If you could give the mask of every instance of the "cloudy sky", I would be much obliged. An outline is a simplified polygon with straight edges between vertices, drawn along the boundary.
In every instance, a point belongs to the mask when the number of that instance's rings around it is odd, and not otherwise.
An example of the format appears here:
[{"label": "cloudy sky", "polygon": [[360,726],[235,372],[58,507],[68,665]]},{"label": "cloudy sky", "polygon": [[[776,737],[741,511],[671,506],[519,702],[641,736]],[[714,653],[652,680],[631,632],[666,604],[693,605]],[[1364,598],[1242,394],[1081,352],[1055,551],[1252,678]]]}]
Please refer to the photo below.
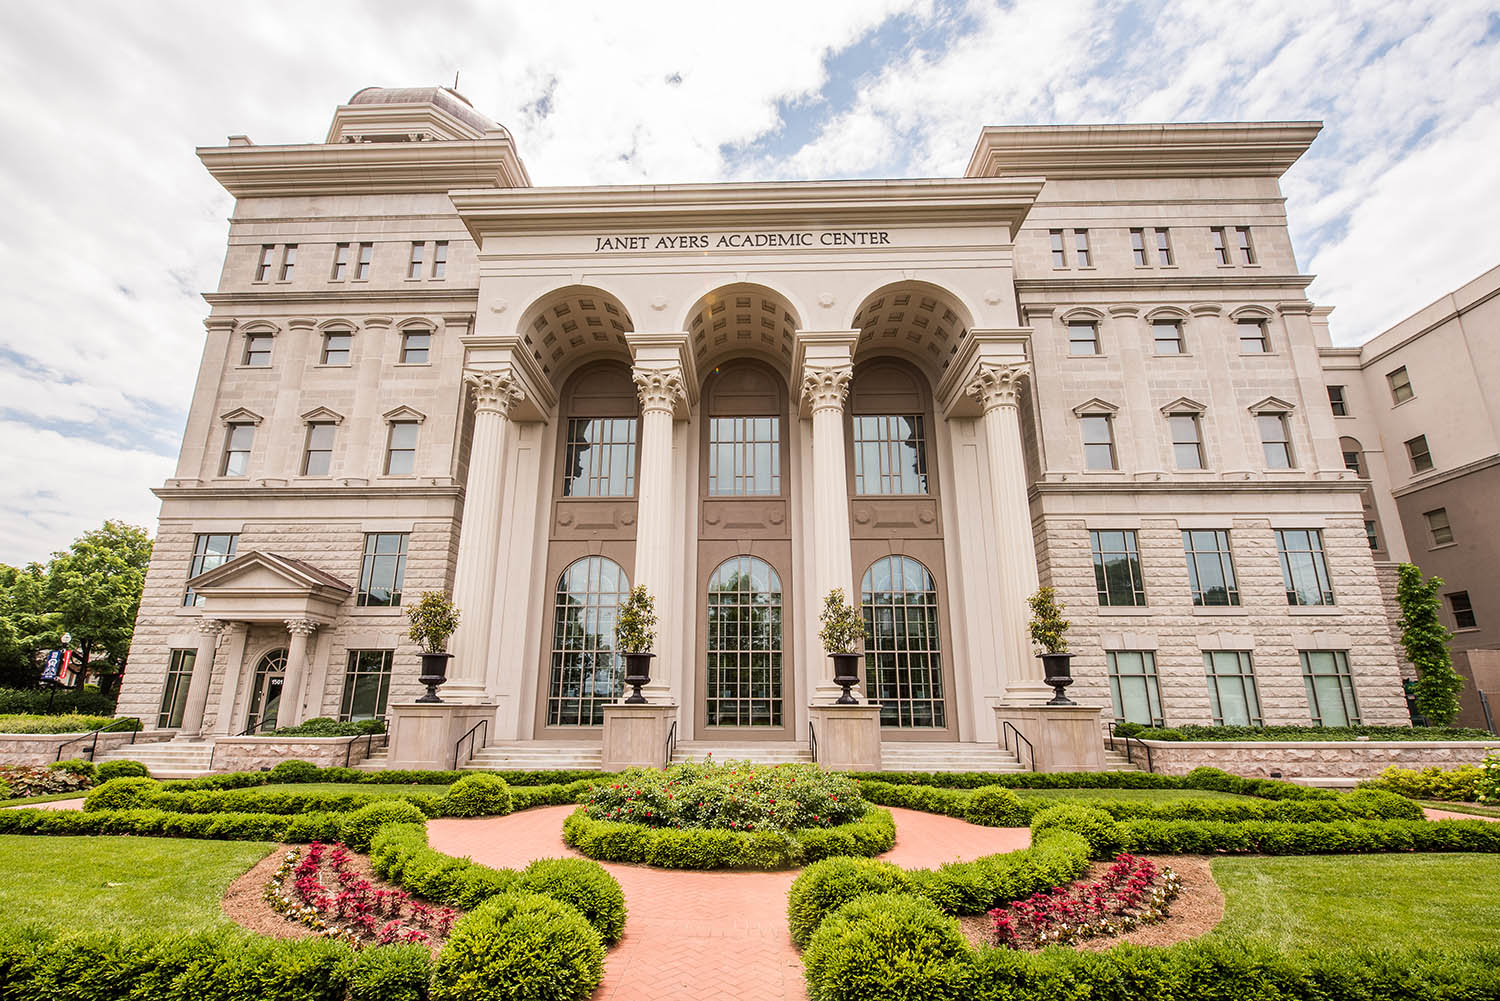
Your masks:
[{"label": "cloudy sky", "polygon": [[231,202],[195,160],[193,149],[241,132],[264,144],[321,141],[335,107],[362,87],[452,84],[513,132],[535,184],[590,184],[960,174],[982,124],[1321,119],[1328,127],[1284,182],[1300,268],[1319,277],[1310,295],[1335,307],[1335,338],[1356,344],[1500,261],[1500,16],[1494,3],[1447,0],[1372,3],[1067,0],[758,0],[754,3],[484,2],[233,3],[68,0],[0,5],[0,292],[0,563],[38,560],[109,516],[153,527],[158,505],[148,490],[171,474],[202,346],[203,292],[216,286]]}]

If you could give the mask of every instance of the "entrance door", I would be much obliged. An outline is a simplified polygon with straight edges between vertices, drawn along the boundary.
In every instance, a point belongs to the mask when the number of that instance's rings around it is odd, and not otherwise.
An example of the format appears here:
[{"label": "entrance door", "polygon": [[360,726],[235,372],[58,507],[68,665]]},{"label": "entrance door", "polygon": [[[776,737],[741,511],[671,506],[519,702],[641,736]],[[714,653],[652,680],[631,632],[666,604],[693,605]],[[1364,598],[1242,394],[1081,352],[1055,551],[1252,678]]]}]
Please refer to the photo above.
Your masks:
[{"label": "entrance door", "polygon": [[281,695],[284,687],[287,649],[276,649],[265,654],[257,664],[247,719],[247,732],[267,731],[275,728]]}]

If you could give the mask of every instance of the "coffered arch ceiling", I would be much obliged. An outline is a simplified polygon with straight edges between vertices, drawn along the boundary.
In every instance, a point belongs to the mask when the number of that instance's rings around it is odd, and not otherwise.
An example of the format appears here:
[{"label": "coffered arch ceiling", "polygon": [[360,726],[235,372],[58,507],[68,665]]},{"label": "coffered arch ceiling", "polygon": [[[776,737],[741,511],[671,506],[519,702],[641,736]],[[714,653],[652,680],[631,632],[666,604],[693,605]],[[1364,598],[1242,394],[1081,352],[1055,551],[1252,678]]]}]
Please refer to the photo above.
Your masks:
[{"label": "coffered arch ceiling", "polygon": [[802,326],[798,315],[785,296],[766,286],[746,283],[718,287],[699,299],[689,311],[686,324],[698,371],[706,375],[718,363],[734,355],[755,354],[775,362],[784,375],[789,372],[794,350],[795,332]]},{"label": "coffered arch ceiling", "polygon": [[971,314],[957,296],[942,287],[921,281],[909,280],[882,286],[865,298],[856,312],[850,326],[860,331],[855,351],[857,357],[896,352],[916,357],[935,378],[944,370],[971,326]]},{"label": "coffered arch ceiling", "polygon": [[596,287],[575,284],[549,292],[531,305],[523,315],[518,331],[553,384],[559,386],[566,374],[585,362],[602,357],[622,358],[628,362],[631,356],[624,334],[634,330],[632,319],[617,297]]}]

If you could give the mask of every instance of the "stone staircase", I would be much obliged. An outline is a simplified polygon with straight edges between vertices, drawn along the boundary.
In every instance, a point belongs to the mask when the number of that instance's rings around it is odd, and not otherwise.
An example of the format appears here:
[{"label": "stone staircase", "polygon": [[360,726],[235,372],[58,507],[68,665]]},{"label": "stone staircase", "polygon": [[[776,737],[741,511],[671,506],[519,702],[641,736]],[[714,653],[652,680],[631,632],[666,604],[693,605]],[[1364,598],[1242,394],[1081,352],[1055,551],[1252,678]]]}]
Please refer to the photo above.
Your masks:
[{"label": "stone staircase", "polygon": [[806,743],[771,741],[748,741],[733,743],[709,740],[677,741],[671,760],[671,764],[681,764],[689,761],[702,762],[710,756],[717,762],[747,760],[759,764],[808,763],[812,762],[812,755]]},{"label": "stone staircase", "polygon": [[881,744],[881,763],[883,771],[920,772],[1019,772],[1027,770],[1013,752],[990,744],[965,742],[895,741],[887,740]]},{"label": "stone staircase", "polygon": [[520,770],[596,770],[602,768],[602,746],[599,742],[577,743],[543,740],[530,741],[495,742],[477,750],[469,761],[460,765],[463,769],[515,771]]},{"label": "stone staircase", "polygon": [[146,766],[153,778],[162,779],[192,778],[209,774],[214,744],[212,740],[169,740],[157,742],[129,744],[96,753],[95,764],[113,760],[134,760]]}]

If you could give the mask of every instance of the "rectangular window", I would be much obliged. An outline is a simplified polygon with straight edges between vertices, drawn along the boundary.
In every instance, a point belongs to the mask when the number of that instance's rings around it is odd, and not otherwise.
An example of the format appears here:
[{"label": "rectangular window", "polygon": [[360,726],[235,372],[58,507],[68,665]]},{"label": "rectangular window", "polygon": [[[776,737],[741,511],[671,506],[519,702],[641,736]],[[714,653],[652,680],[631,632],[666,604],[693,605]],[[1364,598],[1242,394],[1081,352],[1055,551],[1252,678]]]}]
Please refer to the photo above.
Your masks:
[{"label": "rectangular window", "polygon": [[1300,654],[1312,724],[1318,726],[1356,726],[1361,724],[1347,653],[1343,651],[1301,651]]},{"label": "rectangular window", "polygon": [[1097,324],[1092,322],[1070,322],[1068,325],[1069,349],[1071,355],[1096,355],[1100,353],[1099,345],[1098,328]]},{"label": "rectangular window", "polygon": [[1098,471],[1113,470],[1117,468],[1116,453],[1112,435],[1112,418],[1108,415],[1084,415],[1080,420],[1084,449],[1085,469]]},{"label": "rectangular window", "polygon": [[288,244],[283,247],[279,276],[278,280],[283,282],[290,281],[292,277],[297,255],[297,244]]},{"label": "rectangular window", "polygon": [[1265,461],[1268,469],[1293,469],[1292,455],[1287,422],[1283,414],[1262,414],[1257,416],[1256,420],[1262,442]]},{"label": "rectangular window", "polygon": [[1241,354],[1251,354],[1266,353],[1270,352],[1268,325],[1264,320],[1256,319],[1243,319],[1236,322]]},{"label": "rectangular window", "polygon": [[428,364],[430,355],[431,333],[426,331],[408,331],[403,334],[401,354],[401,364]]},{"label": "rectangular window", "polygon": [[923,418],[919,415],[857,415],[852,418],[855,468],[855,493],[861,495],[918,495],[928,493],[928,483]]},{"label": "rectangular window", "polygon": [[196,658],[196,649],[173,649],[170,653],[169,667],[166,678],[158,719],[158,728],[176,728],[181,726],[192,673]]},{"label": "rectangular window", "polygon": [[1423,514],[1433,546],[1449,545],[1455,541],[1449,517],[1444,507],[1430,511]]},{"label": "rectangular window", "polygon": [[1152,323],[1154,346],[1154,353],[1158,355],[1174,355],[1184,353],[1182,326],[1179,321],[1171,320],[1157,320]]},{"label": "rectangular window", "polygon": [[1451,611],[1454,617],[1456,629],[1472,629],[1477,628],[1477,621],[1469,595],[1467,591],[1455,591],[1447,595]]},{"label": "rectangular window", "polygon": [[[238,534],[200,534],[196,536],[194,551],[188,574],[189,579],[222,565],[235,556]],[[202,605],[202,599],[190,588],[186,588],[183,606]]]},{"label": "rectangular window", "polygon": [[1180,470],[1201,470],[1206,466],[1202,440],[1200,420],[1196,414],[1175,414],[1168,417],[1168,421],[1176,467]]},{"label": "rectangular window", "polygon": [[1363,477],[1361,454],[1359,451],[1344,451],[1342,454],[1344,463],[1347,469]]},{"label": "rectangular window", "polygon": [[349,263],[350,243],[340,243],[336,245],[331,275],[331,281],[341,281],[345,279]]},{"label": "rectangular window", "polygon": [[335,425],[331,422],[315,422],[308,425],[302,474],[308,476],[325,476],[330,474],[335,431]]},{"label": "rectangular window", "polygon": [[321,363],[325,365],[348,366],[351,360],[352,333],[348,331],[332,331],[325,333],[321,358]]},{"label": "rectangular window", "polygon": [[373,243],[360,243],[356,274],[356,280],[365,280],[369,278],[373,256]]},{"label": "rectangular window", "polygon": [[262,245],[255,274],[254,281],[259,282],[265,282],[269,280],[273,265],[275,245]]},{"label": "rectangular window", "polygon": [[1214,725],[1225,726],[1261,726],[1262,720],[1250,654],[1245,651],[1204,651],[1204,661]]},{"label": "rectangular window", "polygon": [[1226,237],[1225,227],[1212,227],[1211,232],[1211,241],[1216,265],[1224,266],[1231,264]]},{"label": "rectangular window", "polygon": [[357,606],[397,606],[401,604],[408,539],[407,533],[366,534]]},{"label": "rectangular window", "polygon": [[255,367],[268,367],[271,363],[273,335],[266,333],[251,333],[246,335],[245,342],[245,348],[242,364]]},{"label": "rectangular window", "polygon": [[562,490],[564,496],[634,497],[634,480],[637,458],[637,419],[633,417],[569,419]]},{"label": "rectangular window", "polygon": [[1104,607],[1123,606],[1144,606],[1146,602],[1136,530],[1090,530],[1090,541],[1099,605]]},{"label": "rectangular window", "polygon": [[717,496],[779,495],[781,491],[780,472],[779,417],[710,417],[709,440],[709,495]]},{"label": "rectangular window", "polygon": [[1165,723],[1161,705],[1159,686],[1153,651],[1108,651],[1106,657],[1115,719],[1117,723],[1128,722],[1159,726]]},{"label": "rectangular window", "polygon": [[422,275],[422,270],[425,244],[421,242],[411,242],[408,279],[419,279]]},{"label": "rectangular window", "polygon": [[1430,471],[1435,467],[1425,435],[1419,435],[1404,443],[1408,454],[1412,470],[1414,474]]},{"label": "rectangular window", "polygon": [[1252,265],[1256,263],[1251,236],[1250,226],[1239,226],[1235,228],[1237,245],[1241,264]]},{"label": "rectangular window", "polygon": [[1368,543],[1371,550],[1378,550],[1380,547],[1378,542],[1377,523],[1373,520],[1365,520],[1364,525]]},{"label": "rectangular window", "polygon": [[1342,417],[1348,416],[1348,410],[1344,385],[1331,385],[1326,388],[1333,416]]},{"label": "rectangular window", "polygon": [[434,245],[434,252],[431,276],[436,279],[445,278],[448,253],[448,241],[436,241]]},{"label": "rectangular window", "polygon": [[419,423],[415,421],[391,421],[389,431],[385,467],[386,475],[410,475],[414,472]]},{"label": "rectangular window", "polygon": [[1155,236],[1158,260],[1158,264],[1162,266],[1173,266],[1174,260],[1170,240],[1169,230],[1158,228],[1155,232]]},{"label": "rectangular window", "polygon": [[1074,230],[1074,243],[1076,263],[1079,268],[1091,267],[1091,255],[1088,230]]},{"label": "rectangular window", "polygon": [[1063,230],[1050,230],[1052,266],[1056,268],[1065,268],[1067,264]]},{"label": "rectangular window", "polygon": [[1320,529],[1305,530],[1276,530],[1275,536],[1289,605],[1298,606],[1333,605],[1334,600]]},{"label": "rectangular window", "polygon": [[341,720],[347,722],[385,717],[390,684],[394,650],[349,650],[348,654],[345,681],[341,703]]},{"label": "rectangular window", "polygon": [[238,477],[247,475],[249,461],[255,430],[255,425],[248,423],[229,424],[226,436],[226,442],[220,475],[230,477]]},{"label": "rectangular window", "polygon": [[1388,383],[1394,404],[1399,404],[1414,397],[1414,390],[1406,367],[1403,366],[1387,374]]},{"label": "rectangular window", "polygon": [[1134,263],[1137,267],[1145,267],[1148,263],[1143,229],[1130,229],[1132,250]]},{"label": "rectangular window", "polygon": [[1183,530],[1182,535],[1194,606],[1239,606],[1240,595],[1237,587],[1228,530]]}]

